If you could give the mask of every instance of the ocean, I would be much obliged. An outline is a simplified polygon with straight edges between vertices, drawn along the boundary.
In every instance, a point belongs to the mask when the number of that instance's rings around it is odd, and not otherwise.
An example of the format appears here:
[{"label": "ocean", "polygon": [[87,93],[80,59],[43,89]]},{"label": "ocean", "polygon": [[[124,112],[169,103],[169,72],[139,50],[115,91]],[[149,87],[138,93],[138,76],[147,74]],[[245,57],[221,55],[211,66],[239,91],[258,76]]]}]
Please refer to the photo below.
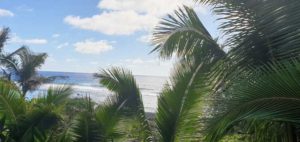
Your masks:
[{"label": "ocean", "polygon": [[[53,82],[49,84],[45,84],[40,87],[37,91],[30,94],[29,97],[36,97],[44,91],[51,86],[70,85],[73,87],[75,94],[72,95],[72,97],[81,97],[90,96],[94,102],[100,103],[104,101],[110,95],[112,95],[112,93],[104,87],[99,84],[99,79],[94,77],[92,73],[80,73],[62,72],[58,72],[40,71],[39,74],[46,77],[55,76],[63,76],[68,77],[63,79],[57,79]],[[149,76],[136,75],[135,78],[139,87],[141,91],[145,109],[146,112],[155,112],[157,107],[157,97],[163,86],[167,82],[167,77]]]}]

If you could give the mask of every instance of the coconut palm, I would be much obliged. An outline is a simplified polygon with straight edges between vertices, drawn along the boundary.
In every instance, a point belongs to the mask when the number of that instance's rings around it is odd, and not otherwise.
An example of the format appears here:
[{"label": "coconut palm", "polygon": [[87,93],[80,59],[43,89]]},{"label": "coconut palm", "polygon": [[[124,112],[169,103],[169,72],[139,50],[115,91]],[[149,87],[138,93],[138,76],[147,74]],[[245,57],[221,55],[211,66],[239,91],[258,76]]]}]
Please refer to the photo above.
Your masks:
[{"label": "coconut palm", "polygon": [[46,78],[38,75],[37,69],[41,67],[44,63],[46,59],[47,55],[46,53],[42,53],[36,54],[30,51],[27,47],[23,46],[14,52],[10,54],[5,58],[12,62],[6,64],[6,66],[20,86],[24,96],[25,96],[28,91],[34,90],[40,85],[43,83],[51,81],[55,78],[52,77],[50,78]]},{"label": "coconut palm", "polygon": [[43,65],[47,57],[47,53],[41,53],[37,54],[30,51],[28,47],[24,46],[11,53],[8,54],[3,52],[4,43],[7,41],[9,32],[9,28],[3,28],[0,34],[0,59],[2,68],[1,68],[5,79],[10,80],[14,79],[14,81],[17,81],[19,86],[20,86],[24,96],[25,96],[28,91],[32,91],[34,90],[43,83],[50,82],[56,79],[57,78],[66,78],[61,76],[45,77],[39,76],[37,70],[39,68]]}]

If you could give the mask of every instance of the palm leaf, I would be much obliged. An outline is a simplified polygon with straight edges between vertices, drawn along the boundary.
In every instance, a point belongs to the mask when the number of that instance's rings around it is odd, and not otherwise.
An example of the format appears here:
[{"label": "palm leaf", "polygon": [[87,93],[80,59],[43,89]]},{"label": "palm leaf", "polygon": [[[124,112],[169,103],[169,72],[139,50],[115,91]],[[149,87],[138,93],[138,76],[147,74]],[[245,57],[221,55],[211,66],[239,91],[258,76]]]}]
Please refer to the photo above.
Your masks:
[{"label": "palm leaf", "polygon": [[3,28],[2,30],[1,28],[0,35],[0,52],[4,51],[3,50],[4,45],[8,38],[8,36],[10,29],[8,28]]},{"label": "palm leaf", "polygon": [[134,77],[130,71],[120,68],[113,68],[109,70],[103,70],[100,74],[96,74],[95,76],[100,78],[100,82],[103,86],[107,87],[110,91],[114,92],[117,98],[117,102],[116,102],[118,107],[122,107],[121,112],[126,115],[132,116],[137,116],[144,133],[145,133],[144,136],[143,140],[146,141],[151,140],[151,136],[150,129],[148,122],[146,118],[141,94],[139,89],[134,78]]},{"label": "palm leaf", "polygon": [[183,60],[177,67],[174,72],[171,79],[171,84],[167,84],[159,97],[158,102],[158,109],[156,115],[156,122],[161,137],[161,141],[190,141],[199,140],[200,135],[198,135],[197,131],[200,130],[199,119],[202,113],[200,111],[203,103],[203,99],[208,93],[208,85],[204,83],[206,79],[205,73],[206,75],[208,66],[201,63],[199,67],[198,64],[193,64],[183,63],[182,64]]},{"label": "palm leaf", "polygon": [[88,106],[85,106],[86,110],[82,112],[81,112],[76,116],[75,121],[71,129],[71,131],[75,140],[75,141],[80,142],[100,141],[104,140],[102,134],[101,130],[97,124],[96,120],[95,119],[95,114],[94,109],[91,101],[88,97],[86,101],[89,102],[85,104]]},{"label": "palm leaf", "polygon": [[9,137],[15,140],[16,141],[35,141],[33,140],[38,139],[42,140],[46,138],[46,134],[59,123],[60,119],[58,115],[54,113],[50,110],[46,108],[42,109],[36,109],[33,111],[28,113],[22,117],[18,118],[18,122],[11,126],[10,131]]},{"label": "palm leaf", "polygon": [[5,115],[5,116],[8,120],[12,122],[16,122],[19,116],[25,113],[25,103],[21,96],[21,94],[17,87],[13,84],[10,82],[1,80],[0,83],[0,114],[1,116]]},{"label": "palm leaf", "polygon": [[207,88],[208,89],[213,80],[209,81],[209,72],[216,63],[221,59],[225,57],[225,54],[216,42],[210,35],[204,27],[194,11],[188,7],[185,7],[176,11],[174,16],[169,15],[167,19],[160,23],[153,35],[153,42],[156,46],[153,51],[158,51],[161,57],[165,58],[169,58],[175,53],[181,59],[171,78],[171,84],[168,84],[160,95],[158,103],[158,110],[156,116],[156,121],[161,138],[161,141],[169,142],[170,141],[198,141],[201,136],[197,134],[200,126],[199,124],[201,112],[203,101],[203,97],[208,94]]},{"label": "palm leaf", "polygon": [[227,100],[223,100],[226,110],[221,114],[216,116],[216,121],[214,121],[207,127],[211,128],[206,140],[213,141],[217,141],[229,131],[235,125],[244,120],[265,120],[290,123],[299,125],[300,119],[299,112],[300,108],[299,101],[300,100],[299,89],[300,81],[299,83],[300,75],[299,77],[300,63],[297,61],[282,61],[266,65],[257,69],[253,69],[246,74],[244,74],[233,84],[229,87],[225,94],[228,94]]},{"label": "palm leaf", "polygon": [[[191,55],[195,53],[210,54],[217,56],[224,56],[224,51],[220,50],[219,46],[211,36],[205,28],[194,11],[188,7],[184,6],[185,7],[178,10],[176,10],[174,16],[169,14],[167,19],[166,17],[155,29],[153,36],[152,42],[155,47],[152,52],[156,51],[160,53],[160,57],[167,58],[172,57],[173,53],[176,53],[178,57],[183,57]],[[209,50],[205,52],[201,52],[201,50]],[[205,47],[209,47],[208,49]]]},{"label": "palm leaf", "polygon": [[235,64],[242,66],[249,64],[254,65],[261,65],[269,61],[280,60],[292,57],[298,56],[299,52],[300,38],[300,31],[296,29],[299,25],[299,10],[300,2],[296,0],[257,0],[253,1],[241,0],[196,0],[196,1],[211,5],[214,13],[220,17],[222,24],[219,28],[227,38],[226,44],[231,50],[229,53],[229,57],[233,59]]},{"label": "palm leaf", "polygon": [[61,105],[66,103],[68,98],[73,94],[73,89],[71,87],[67,86],[64,86],[60,87],[52,87],[48,88],[47,93],[42,96],[36,99],[37,103],[37,104],[50,105],[54,105],[56,106]]},{"label": "palm leaf", "polygon": [[105,103],[98,106],[95,111],[95,117],[97,125],[100,127],[102,133],[104,138],[107,140],[112,140],[116,139],[121,136],[123,132],[117,128],[117,127],[122,119],[121,115],[122,113],[120,111],[122,107],[117,105],[117,101],[115,97],[109,97],[105,102]]}]

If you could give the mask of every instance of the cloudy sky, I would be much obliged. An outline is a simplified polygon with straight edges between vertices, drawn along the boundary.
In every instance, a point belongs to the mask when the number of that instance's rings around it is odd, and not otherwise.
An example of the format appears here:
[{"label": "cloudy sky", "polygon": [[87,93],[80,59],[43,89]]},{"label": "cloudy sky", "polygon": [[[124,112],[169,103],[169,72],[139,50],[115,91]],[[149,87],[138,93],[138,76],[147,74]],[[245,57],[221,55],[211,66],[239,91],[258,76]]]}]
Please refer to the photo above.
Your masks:
[{"label": "cloudy sky", "polygon": [[51,0],[0,0],[0,27],[9,27],[11,30],[10,39],[5,48],[6,51],[13,51],[22,45],[26,45],[36,52],[47,52],[49,56],[42,70],[49,71],[84,72],[96,72],[101,68],[106,68],[110,66],[121,66],[126,67],[132,70],[134,74],[141,75],[149,75],[168,76],[172,66],[172,61],[163,61],[158,59],[157,54],[149,54],[152,48],[149,43],[151,32],[160,19],[180,6],[184,4],[195,8],[201,20],[213,36],[217,36],[217,25],[208,8],[201,5],[196,5],[192,2],[188,0],[88,0],[59,0],[55,1]]}]

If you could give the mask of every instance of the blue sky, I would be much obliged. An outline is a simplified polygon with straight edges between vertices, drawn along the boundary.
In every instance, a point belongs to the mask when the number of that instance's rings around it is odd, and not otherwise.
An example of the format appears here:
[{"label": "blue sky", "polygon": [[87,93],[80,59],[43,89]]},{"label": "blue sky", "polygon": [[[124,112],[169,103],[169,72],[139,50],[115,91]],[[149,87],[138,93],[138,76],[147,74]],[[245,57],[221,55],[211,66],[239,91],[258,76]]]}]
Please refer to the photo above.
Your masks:
[{"label": "blue sky", "polygon": [[47,71],[86,72],[96,72],[101,68],[107,68],[111,66],[120,66],[128,68],[132,70],[134,74],[141,75],[149,75],[168,76],[171,70],[173,61],[163,61],[158,58],[156,54],[149,54],[152,48],[149,43],[149,38],[154,27],[161,18],[183,4],[191,6],[195,8],[201,20],[214,37],[218,35],[216,23],[208,8],[201,5],[196,5],[192,2],[188,0],[62,0],[58,1],[48,0],[0,0],[0,27],[9,27],[11,31],[10,39],[5,48],[8,52],[13,51],[22,45],[26,45],[35,52],[46,52],[49,56],[45,64],[41,69]]}]

